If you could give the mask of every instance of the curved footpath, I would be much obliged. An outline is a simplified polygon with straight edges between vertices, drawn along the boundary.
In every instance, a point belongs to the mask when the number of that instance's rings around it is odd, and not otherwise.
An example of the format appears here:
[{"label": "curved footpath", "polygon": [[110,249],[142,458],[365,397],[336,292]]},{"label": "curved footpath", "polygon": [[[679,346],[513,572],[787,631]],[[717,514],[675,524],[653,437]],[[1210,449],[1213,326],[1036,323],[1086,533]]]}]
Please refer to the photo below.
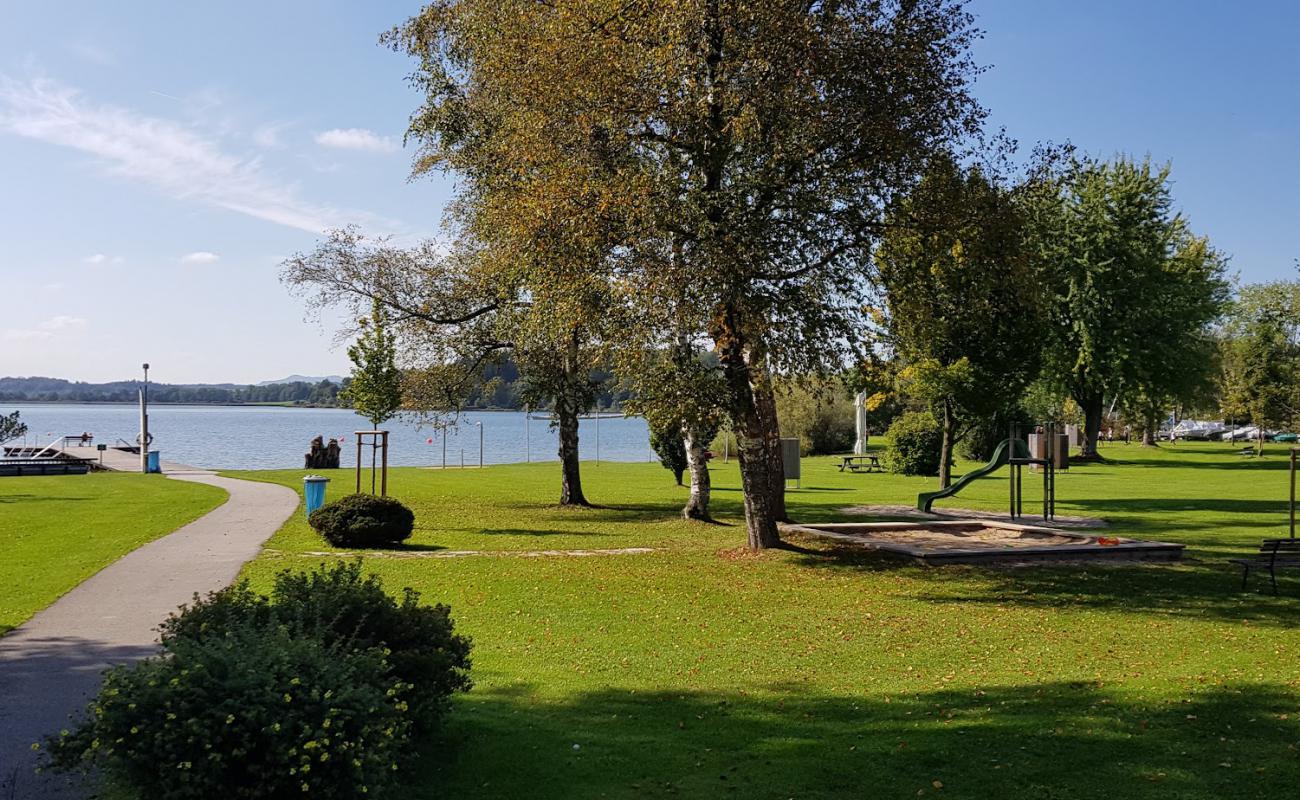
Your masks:
[{"label": "curved footpath", "polygon": [[168,477],[218,486],[229,493],[227,502],[195,521],[132,552],[100,571],[0,640],[0,798],[18,800],[86,797],[87,789],[61,776],[35,773],[33,743],[68,726],[69,718],[82,710],[99,685],[101,673],[107,666],[147,656],[157,651],[157,627],[176,607],[189,602],[194,594],[216,590],[231,583],[244,565],[299,506],[299,494],[283,486],[220,477],[209,471],[169,464]]}]

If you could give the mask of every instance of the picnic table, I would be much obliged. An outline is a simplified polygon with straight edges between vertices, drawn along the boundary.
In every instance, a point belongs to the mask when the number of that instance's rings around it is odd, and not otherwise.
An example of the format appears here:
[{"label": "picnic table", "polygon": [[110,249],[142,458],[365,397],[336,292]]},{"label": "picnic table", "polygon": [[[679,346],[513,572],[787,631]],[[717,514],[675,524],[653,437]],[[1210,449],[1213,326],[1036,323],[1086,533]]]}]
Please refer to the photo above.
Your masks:
[{"label": "picnic table", "polygon": [[838,469],[842,472],[846,470],[853,472],[863,472],[884,471],[878,457],[874,455],[864,455],[860,456],[842,456]]}]

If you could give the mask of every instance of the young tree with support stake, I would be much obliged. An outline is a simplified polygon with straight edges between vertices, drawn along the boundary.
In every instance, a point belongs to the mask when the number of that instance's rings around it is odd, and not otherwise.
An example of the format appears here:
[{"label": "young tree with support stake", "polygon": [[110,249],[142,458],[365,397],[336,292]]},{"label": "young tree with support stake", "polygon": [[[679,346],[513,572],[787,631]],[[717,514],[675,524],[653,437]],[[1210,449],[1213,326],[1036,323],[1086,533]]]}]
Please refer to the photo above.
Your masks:
[{"label": "young tree with support stake", "polygon": [[[540,3],[517,0],[437,0],[388,39],[419,60],[415,81],[426,97],[409,130],[421,147],[416,170],[448,169],[462,178],[462,196],[487,247],[517,254],[542,244],[547,255],[573,255],[539,260],[529,282],[553,283],[572,268],[604,275],[631,307],[650,308],[684,298],[699,310],[722,371],[726,414],[738,441],[749,547],[778,545],[777,522],[785,516],[783,472],[771,375],[840,370],[857,341],[870,256],[886,200],[912,183],[929,157],[952,140],[976,133],[982,115],[967,88],[976,71],[968,52],[976,31],[959,0],[920,0],[897,4],[852,0],[833,4],[735,0],[691,0],[670,4],[598,0]],[[657,256],[669,242],[680,255],[670,263]]]},{"label": "young tree with support stake", "polygon": [[370,315],[359,320],[360,334],[355,342],[347,348],[347,353],[353,364],[350,383],[342,393],[342,398],[361,416],[368,419],[374,430],[393,417],[402,406],[402,374],[396,364],[396,342],[388,327],[388,313],[381,301],[373,300]]}]

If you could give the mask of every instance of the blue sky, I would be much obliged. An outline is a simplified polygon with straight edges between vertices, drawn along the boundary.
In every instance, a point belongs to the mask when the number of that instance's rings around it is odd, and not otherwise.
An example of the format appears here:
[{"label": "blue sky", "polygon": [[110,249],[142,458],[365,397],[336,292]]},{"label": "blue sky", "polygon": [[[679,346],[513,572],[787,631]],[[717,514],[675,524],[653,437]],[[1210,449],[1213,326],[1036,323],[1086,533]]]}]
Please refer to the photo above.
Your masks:
[{"label": "blue sky", "polygon": [[[6,300],[0,326],[0,375],[50,375],[91,381],[130,377],[148,359],[156,379],[168,382],[252,382],[290,374],[346,373],[347,360],[326,326],[303,321],[302,305],[278,283],[279,260],[314,243],[318,229],[353,222],[409,240],[434,234],[450,188],[441,180],[408,181],[409,155],[399,140],[417,98],[404,82],[408,62],[377,45],[377,34],[418,10],[418,2],[100,2],[18,3],[0,4],[0,275]],[[1208,234],[1246,281],[1291,277],[1300,242],[1291,194],[1300,183],[1300,67],[1291,40],[1300,25],[1300,3],[1255,2],[1247,14],[1219,2],[1098,2],[975,0],[971,5],[986,33],[975,54],[989,68],[976,90],[997,124],[1023,143],[1069,140],[1092,155],[1133,154],[1173,161],[1176,198],[1198,232]]]}]

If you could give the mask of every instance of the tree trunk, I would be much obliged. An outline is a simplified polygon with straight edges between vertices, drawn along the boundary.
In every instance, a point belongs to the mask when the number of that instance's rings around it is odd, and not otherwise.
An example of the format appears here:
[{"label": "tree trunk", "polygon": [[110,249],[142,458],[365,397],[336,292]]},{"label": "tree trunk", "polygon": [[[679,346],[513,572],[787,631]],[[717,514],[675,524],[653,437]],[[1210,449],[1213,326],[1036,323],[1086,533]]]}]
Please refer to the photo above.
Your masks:
[{"label": "tree trunk", "polygon": [[779,419],[777,415],[774,391],[762,365],[751,365],[750,370],[755,377],[753,391],[755,404],[763,427],[766,441],[767,464],[770,473],[769,482],[772,491],[771,504],[776,520],[784,522],[789,522],[785,500],[785,484],[784,461],[780,441]]},{"label": "tree trunk", "polygon": [[1097,448],[1103,412],[1103,395],[1098,392],[1076,398],[1084,413],[1085,420],[1084,433],[1079,460],[1102,460]]},{"label": "tree trunk", "polygon": [[938,467],[939,487],[944,490],[951,485],[951,465],[955,423],[952,412],[950,403],[946,401],[943,404],[941,423],[942,434],[940,460]]},{"label": "tree trunk", "polygon": [[1157,412],[1153,409],[1149,409],[1144,418],[1144,429],[1141,444],[1143,446],[1158,446],[1156,439],[1156,420]]},{"label": "tree trunk", "polygon": [[715,319],[710,331],[715,342],[726,385],[726,406],[736,438],[746,520],[748,546],[755,551],[776,546],[781,543],[777,527],[778,511],[773,502],[778,490],[783,489],[783,482],[773,487],[772,446],[777,438],[758,408],[747,346],[733,308],[723,307]]},{"label": "tree trunk", "polygon": [[580,374],[578,359],[578,333],[576,329],[570,339],[564,363],[565,377],[564,384],[555,399],[555,412],[558,430],[559,450],[562,472],[561,506],[590,506],[582,490],[579,454],[579,416],[581,412],[577,399],[582,393],[578,381],[586,380],[586,376]]},{"label": "tree trunk", "polygon": [[674,469],[673,472],[675,480],[677,486],[684,486],[684,480],[685,470],[679,469]]},{"label": "tree trunk", "polygon": [[708,469],[705,446],[707,442],[702,441],[698,431],[692,430],[690,425],[683,425],[683,431],[685,448],[691,477],[690,494],[682,513],[683,518],[690,520],[713,521],[708,510],[711,497],[711,477]]}]

